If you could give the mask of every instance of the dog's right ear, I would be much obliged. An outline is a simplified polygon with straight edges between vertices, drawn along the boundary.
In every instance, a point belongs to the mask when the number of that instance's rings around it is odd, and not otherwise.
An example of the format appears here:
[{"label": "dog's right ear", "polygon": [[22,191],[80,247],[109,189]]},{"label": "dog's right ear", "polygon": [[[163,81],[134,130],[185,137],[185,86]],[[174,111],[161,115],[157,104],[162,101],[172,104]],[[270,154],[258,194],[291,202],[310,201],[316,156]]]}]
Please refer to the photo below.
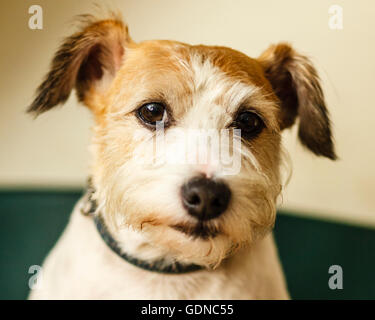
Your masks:
[{"label": "dog's right ear", "polygon": [[[126,46],[132,42],[128,32],[127,26],[117,17],[113,15],[110,19],[102,20],[97,20],[91,16],[87,15],[81,17],[83,24],[80,31],[67,38],[56,53],[52,61],[51,68],[49,72],[37,90],[37,96],[27,111],[38,115],[67,100],[73,88],[76,88],[78,99],[84,102],[87,91],[100,84],[101,89],[108,84],[108,77],[112,79],[121,66]],[[104,75],[106,79],[102,82]]]}]

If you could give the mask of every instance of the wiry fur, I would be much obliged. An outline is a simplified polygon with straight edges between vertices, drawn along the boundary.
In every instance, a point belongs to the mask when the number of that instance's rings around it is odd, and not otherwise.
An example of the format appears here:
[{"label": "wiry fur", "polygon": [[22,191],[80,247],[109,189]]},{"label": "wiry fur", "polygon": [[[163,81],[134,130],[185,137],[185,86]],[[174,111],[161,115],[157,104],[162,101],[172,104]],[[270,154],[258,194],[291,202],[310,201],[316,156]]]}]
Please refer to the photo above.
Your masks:
[{"label": "wiry fur", "polygon": [[79,16],[80,26],[81,30],[67,38],[56,53],[51,65],[51,69],[40,86],[37,91],[37,96],[28,110],[37,114],[44,112],[57,105],[66,101],[69,96],[72,89],[76,87],[79,100],[84,100],[85,93],[94,82],[103,77],[104,73],[108,73],[113,76],[120,66],[123,54],[123,42],[132,42],[128,35],[127,26],[122,23],[119,16],[112,14],[111,17],[105,20],[97,20],[93,15],[83,15]]},{"label": "wiry fur", "polygon": [[317,155],[325,156],[333,160],[337,158],[333,146],[330,122],[327,109],[325,105],[324,98],[317,73],[308,58],[295,52],[291,46],[287,44],[280,44],[272,46],[262,54],[259,60],[265,69],[265,73],[272,85],[282,104],[280,122],[282,128],[287,128],[293,125],[298,115],[300,124],[299,125],[298,133],[301,143]]},{"label": "wiry fur", "polygon": [[[174,261],[203,265],[206,270],[179,276],[164,276],[135,268],[114,255],[101,241],[90,219],[79,215],[77,208],[67,229],[45,264],[45,288],[32,293],[33,298],[287,298],[287,292],[270,231],[276,219],[276,200],[282,189],[280,174],[283,153],[281,145],[280,130],[291,126],[298,115],[300,119],[299,131],[301,141],[313,152],[333,159],[335,155],[331,138],[330,124],[322,93],[315,70],[307,59],[297,54],[287,45],[272,47],[257,60],[231,49],[223,47],[194,46],[172,41],[149,41],[134,43],[129,36],[127,27],[117,18],[98,21],[89,18],[79,32],[67,39],[55,56],[49,74],[38,90],[38,94],[29,111],[39,114],[66,100],[72,89],[76,88],[80,100],[93,111],[95,121],[92,148],[93,158],[92,175],[98,209],[113,235],[127,254],[150,261],[162,258],[168,263]],[[241,169],[236,175],[225,175],[221,165],[211,160],[204,164],[171,164],[167,162],[156,166],[145,165],[145,160],[153,159],[153,139],[157,133],[146,128],[135,115],[136,110],[146,102],[164,102],[167,108],[168,122],[165,132],[166,143],[163,148],[177,160],[181,160],[184,141],[177,131],[186,132],[192,129],[221,131],[230,127],[239,111],[250,110],[259,115],[266,125],[263,131],[252,140],[242,139],[241,149],[230,146],[241,157]],[[225,213],[218,218],[199,224],[208,230],[205,237],[191,234],[197,227],[196,219],[188,215],[181,204],[180,188],[183,183],[197,174],[224,180],[232,191],[231,203]],[[60,280],[62,268],[69,268],[68,279]],[[213,158],[219,157],[219,150],[213,150]],[[104,278],[99,280],[94,272],[100,272]]]}]

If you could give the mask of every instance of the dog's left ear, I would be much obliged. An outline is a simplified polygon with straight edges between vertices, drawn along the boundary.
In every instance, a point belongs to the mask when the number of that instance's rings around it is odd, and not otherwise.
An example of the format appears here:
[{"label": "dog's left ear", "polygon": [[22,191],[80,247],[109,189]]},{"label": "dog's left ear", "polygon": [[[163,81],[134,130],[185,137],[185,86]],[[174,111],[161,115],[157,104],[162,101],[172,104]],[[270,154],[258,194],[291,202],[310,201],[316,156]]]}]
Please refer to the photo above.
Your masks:
[{"label": "dog's left ear", "polygon": [[85,102],[85,97],[91,88],[105,90],[108,85],[114,77],[121,65],[126,46],[133,43],[128,33],[128,27],[122,22],[120,18],[112,14],[111,18],[102,20],[98,20],[89,15],[80,16],[82,21],[80,31],[66,38],[55,55],[52,61],[50,70],[45,79],[37,89],[37,95],[27,112],[38,114],[49,110],[60,103],[64,103],[68,98],[73,88],[75,88],[79,100]]},{"label": "dog's left ear", "polygon": [[299,119],[298,135],[301,142],[305,146],[315,154],[320,156],[324,156],[334,160],[337,158],[335,153],[328,111],[325,105],[324,96],[319,82],[319,78],[315,69],[308,58],[299,54],[289,44],[279,44],[270,46],[258,59],[262,66],[266,77],[270,83],[281,104],[280,123],[281,130],[292,126],[298,115]]}]

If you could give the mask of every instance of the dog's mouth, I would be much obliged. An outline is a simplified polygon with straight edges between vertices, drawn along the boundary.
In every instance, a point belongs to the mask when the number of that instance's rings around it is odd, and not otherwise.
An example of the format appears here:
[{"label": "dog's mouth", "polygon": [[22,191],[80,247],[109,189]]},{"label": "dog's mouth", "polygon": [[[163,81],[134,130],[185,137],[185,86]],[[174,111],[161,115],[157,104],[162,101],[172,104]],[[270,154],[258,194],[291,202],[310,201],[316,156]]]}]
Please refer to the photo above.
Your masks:
[{"label": "dog's mouth", "polygon": [[174,228],[174,229],[192,237],[197,238],[205,239],[212,238],[216,237],[219,233],[219,229],[218,228],[211,225],[209,225],[203,222],[198,222],[200,223],[192,224],[177,224],[170,227]]}]

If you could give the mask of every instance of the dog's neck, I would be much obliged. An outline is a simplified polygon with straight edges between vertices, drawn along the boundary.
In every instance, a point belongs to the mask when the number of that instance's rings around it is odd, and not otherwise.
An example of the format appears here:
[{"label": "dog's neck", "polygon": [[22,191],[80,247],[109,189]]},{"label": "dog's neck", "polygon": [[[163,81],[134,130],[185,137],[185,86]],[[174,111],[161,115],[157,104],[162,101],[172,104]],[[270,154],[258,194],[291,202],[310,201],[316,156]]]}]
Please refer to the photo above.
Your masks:
[{"label": "dog's neck", "polygon": [[[92,218],[99,233],[102,239],[112,251],[128,263],[140,268],[150,271],[167,274],[181,274],[200,270],[204,267],[194,264],[184,264],[165,258],[154,259],[150,261],[145,259],[140,258],[130,253],[124,248],[123,241],[115,239],[111,232],[110,232],[103,219],[100,212],[98,212],[98,207],[96,201],[93,197],[95,190],[89,179],[89,185],[82,201],[81,212],[85,215]],[[134,238],[135,234],[129,230]],[[129,234],[126,238],[129,240]]]}]

